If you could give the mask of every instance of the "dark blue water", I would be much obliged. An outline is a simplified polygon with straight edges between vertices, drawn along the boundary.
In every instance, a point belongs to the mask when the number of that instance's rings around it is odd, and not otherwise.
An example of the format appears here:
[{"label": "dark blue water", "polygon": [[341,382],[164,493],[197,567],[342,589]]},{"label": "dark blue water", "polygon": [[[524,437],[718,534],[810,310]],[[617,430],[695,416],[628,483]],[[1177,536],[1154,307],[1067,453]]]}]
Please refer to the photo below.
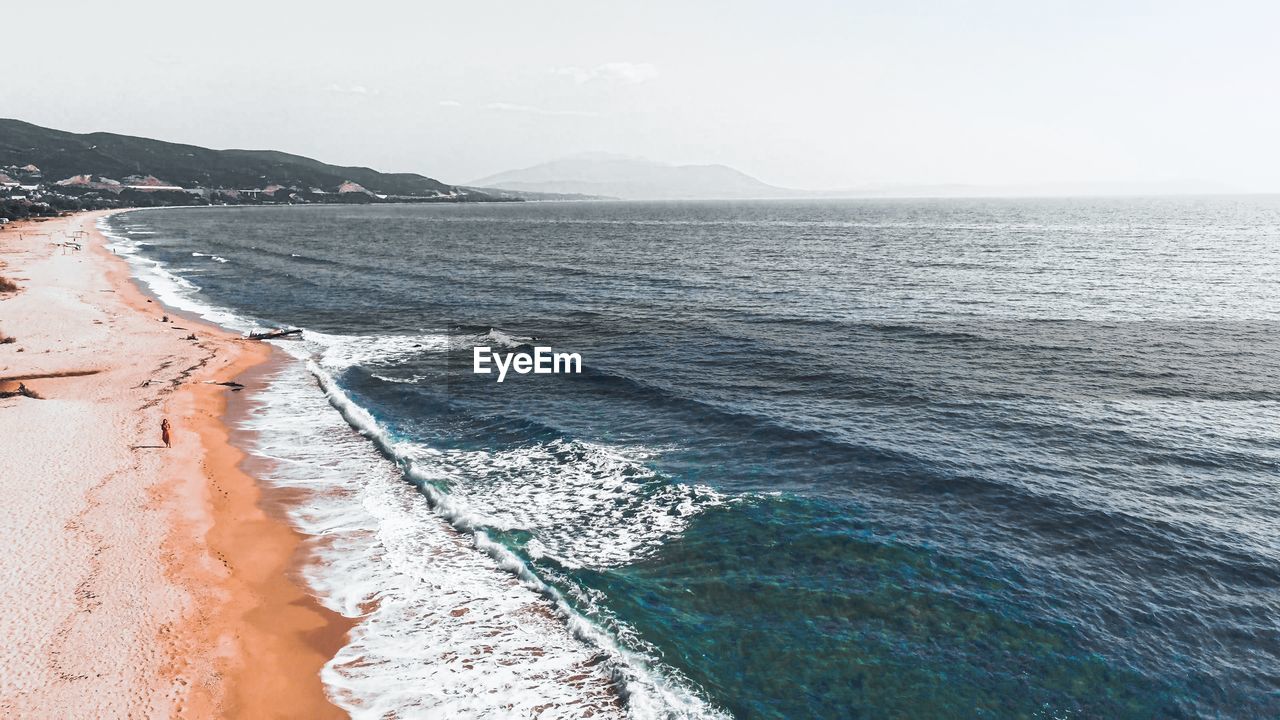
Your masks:
[{"label": "dark blue water", "polygon": [[[430,457],[437,474],[423,482],[469,507],[481,531],[507,547],[590,621],[717,708],[742,718],[1075,718],[1280,717],[1280,338],[1280,199],[1276,198],[495,205],[196,209],[118,215],[111,225],[192,286],[194,297],[260,323],[301,326],[346,362],[326,364],[341,389],[411,451]],[[582,375],[472,375],[471,346],[524,347],[534,343],[582,354]]]}]

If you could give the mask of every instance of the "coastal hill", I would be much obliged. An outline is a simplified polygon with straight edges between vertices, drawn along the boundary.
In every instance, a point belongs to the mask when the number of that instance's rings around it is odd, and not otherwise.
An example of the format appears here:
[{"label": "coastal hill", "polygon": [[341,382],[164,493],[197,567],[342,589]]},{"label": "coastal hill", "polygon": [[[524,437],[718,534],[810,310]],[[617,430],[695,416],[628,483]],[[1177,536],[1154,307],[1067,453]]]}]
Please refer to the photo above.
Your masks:
[{"label": "coastal hill", "polygon": [[[211,191],[230,191],[218,200],[239,199],[241,195],[259,199],[266,190],[288,189],[293,200],[324,201],[326,195],[342,196],[343,201],[369,201],[482,200],[493,199],[475,191],[452,186],[429,177],[411,173],[384,173],[363,167],[342,167],[283,152],[239,149],[219,150],[104,132],[79,134],[50,129],[14,119],[0,119],[0,173],[6,168],[37,168],[44,183],[67,188],[94,186],[95,191],[112,191],[116,185],[135,188],[152,185],[185,190],[202,189],[207,199]],[[25,184],[30,179],[10,178]]]},{"label": "coastal hill", "polygon": [[467,183],[470,187],[544,193],[569,193],[634,200],[679,199],[749,199],[791,197],[801,194],[794,190],[772,186],[737,170],[723,165],[672,165],[639,158],[603,153],[585,153],[571,156],[522,169],[504,172]]}]

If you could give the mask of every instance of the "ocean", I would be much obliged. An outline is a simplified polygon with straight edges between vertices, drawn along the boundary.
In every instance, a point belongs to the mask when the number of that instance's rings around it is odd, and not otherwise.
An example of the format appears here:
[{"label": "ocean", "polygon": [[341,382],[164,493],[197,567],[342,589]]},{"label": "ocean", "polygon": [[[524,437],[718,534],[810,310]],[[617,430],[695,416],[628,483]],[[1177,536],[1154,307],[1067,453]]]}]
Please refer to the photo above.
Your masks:
[{"label": "ocean", "polygon": [[[160,301],[237,330],[300,326],[302,339],[273,341],[287,354],[248,394],[242,428],[266,484],[292,492],[291,520],[309,537],[305,579],[324,604],[361,622],[322,676],[333,699],[356,717],[913,718],[1277,718],[1280,713],[1280,197],[479,204],[170,209],[113,215],[102,226]],[[473,346],[508,352],[540,345],[582,356],[581,374],[475,375]]]}]

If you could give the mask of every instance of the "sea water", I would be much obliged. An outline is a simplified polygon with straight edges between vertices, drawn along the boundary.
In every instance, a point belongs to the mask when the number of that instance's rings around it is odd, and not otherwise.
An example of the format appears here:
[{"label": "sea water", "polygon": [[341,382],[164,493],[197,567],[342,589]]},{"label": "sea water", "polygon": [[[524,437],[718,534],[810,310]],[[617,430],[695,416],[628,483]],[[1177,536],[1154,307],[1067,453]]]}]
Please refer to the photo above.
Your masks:
[{"label": "sea water", "polygon": [[[117,215],[103,224],[158,299],[240,331],[297,325],[303,338],[275,343],[290,356],[249,399],[250,451],[268,468],[263,481],[294,492],[293,521],[311,538],[306,580],[324,604],[360,621],[322,676],[333,699],[358,717],[1094,718],[1277,717],[1280,709],[1280,197],[709,203],[551,203],[178,209]],[[476,375],[473,348],[525,353],[540,345],[581,355],[580,374]]]}]

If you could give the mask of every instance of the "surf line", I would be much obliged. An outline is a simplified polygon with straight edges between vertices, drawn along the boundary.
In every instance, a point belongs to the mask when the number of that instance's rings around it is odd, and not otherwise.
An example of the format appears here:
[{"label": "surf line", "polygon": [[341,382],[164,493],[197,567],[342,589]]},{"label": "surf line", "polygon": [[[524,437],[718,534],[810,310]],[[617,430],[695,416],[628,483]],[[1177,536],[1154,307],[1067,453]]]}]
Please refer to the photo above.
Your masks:
[{"label": "surf line", "polygon": [[489,346],[473,346],[473,374],[493,374],[495,365],[497,370],[497,382],[502,384],[509,370],[513,370],[518,374],[581,374],[582,356],[578,353],[554,352],[552,348],[547,346],[535,346],[532,353],[520,351],[504,353],[496,352]]}]

